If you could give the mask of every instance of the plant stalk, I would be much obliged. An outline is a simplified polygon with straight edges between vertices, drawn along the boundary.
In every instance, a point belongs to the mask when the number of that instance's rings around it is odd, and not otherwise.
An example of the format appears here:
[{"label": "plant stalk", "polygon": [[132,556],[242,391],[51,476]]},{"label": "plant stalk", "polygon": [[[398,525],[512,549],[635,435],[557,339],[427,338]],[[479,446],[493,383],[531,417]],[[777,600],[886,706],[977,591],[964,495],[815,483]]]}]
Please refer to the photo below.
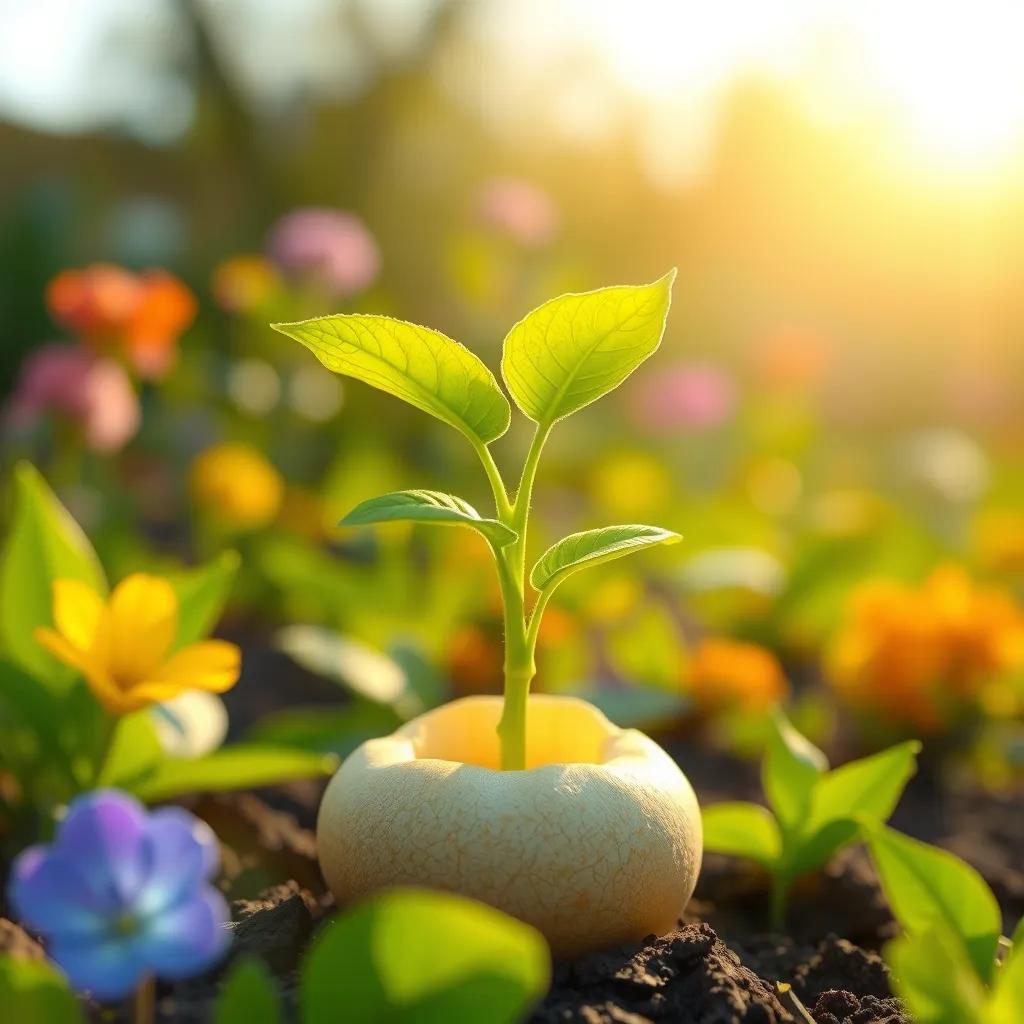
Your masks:
[{"label": "plant stalk", "polygon": [[781,931],[785,924],[786,908],[790,885],[790,879],[784,875],[773,874],[770,897],[770,924],[773,931]]}]

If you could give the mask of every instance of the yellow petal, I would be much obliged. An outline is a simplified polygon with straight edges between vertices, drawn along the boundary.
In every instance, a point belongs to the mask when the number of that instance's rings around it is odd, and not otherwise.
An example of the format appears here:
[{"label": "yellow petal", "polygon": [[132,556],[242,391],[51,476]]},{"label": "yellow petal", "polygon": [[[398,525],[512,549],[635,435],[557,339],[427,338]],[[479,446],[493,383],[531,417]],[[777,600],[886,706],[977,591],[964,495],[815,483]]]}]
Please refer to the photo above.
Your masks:
[{"label": "yellow petal", "polygon": [[176,692],[188,689],[198,689],[213,692],[223,692],[231,688],[237,681],[240,673],[241,659],[239,648],[233,644],[218,640],[209,640],[187,646],[172,656],[145,685],[174,686]]},{"label": "yellow petal", "polygon": [[84,673],[87,665],[92,664],[88,651],[84,650],[73,644],[63,635],[51,629],[43,627],[37,627],[34,632],[34,636],[39,643],[64,663]]},{"label": "yellow petal", "polygon": [[178,604],[176,595],[170,584],[162,578],[136,573],[124,579],[115,589],[97,633],[97,654],[102,649],[112,676],[125,689],[152,676],[163,661],[175,637],[178,619]]},{"label": "yellow petal", "polygon": [[65,637],[52,630],[40,627],[36,629],[35,636],[39,642],[61,660],[81,673],[85,678],[94,696],[109,711],[116,714],[122,714],[142,705],[132,705],[110,677],[103,663],[99,661],[87,651],[80,650],[68,642]]},{"label": "yellow petal", "polygon": [[104,606],[103,600],[98,593],[81,580],[59,579],[53,583],[53,618],[57,629],[73,646],[86,651],[92,647]]}]

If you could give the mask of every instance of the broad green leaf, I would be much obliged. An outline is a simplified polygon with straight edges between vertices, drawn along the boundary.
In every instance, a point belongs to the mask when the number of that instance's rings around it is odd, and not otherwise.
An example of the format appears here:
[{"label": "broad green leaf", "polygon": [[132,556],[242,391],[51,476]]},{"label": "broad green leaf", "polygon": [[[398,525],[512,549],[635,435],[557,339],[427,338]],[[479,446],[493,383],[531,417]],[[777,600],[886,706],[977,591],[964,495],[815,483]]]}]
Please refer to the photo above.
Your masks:
[{"label": "broad green leaf", "polygon": [[213,1024],[278,1024],[281,1019],[281,1000],[276,984],[260,960],[254,957],[247,957],[233,967],[222,989],[215,1008]]},{"label": "broad green leaf", "polygon": [[0,956],[0,1003],[3,1019],[18,1024],[79,1024],[85,1019],[81,1008],[63,976],[47,961]]},{"label": "broad green leaf", "polygon": [[263,717],[246,736],[248,742],[333,754],[344,757],[366,740],[391,733],[401,725],[404,720],[389,706],[363,701],[357,701],[343,708],[291,708]]},{"label": "broad green leaf", "polygon": [[970,959],[982,981],[989,984],[994,971],[996,952],[1001,933],[1001,912],[992,892],[977,871],[952,853],[908,837],[884,826],[865,828],[866,837],[888,901],[894,915],[906,932],[918,934],[938,924],[948,928],[963,941]]},{"label": "broad green leaf", "polygon": [[493,544],[500,547],[517,540],[516,532],[496,519],[484,518],[467,502],[457,496],[430,490],[404,490],[369,499],[359,504],[340,521],[340,526],[358,526],[400,520],[462,525],[475,529]]},{"label": "broad green leaf", "polygon": [[150,709],[144,709],[121,717],[117,722],[109,749],[98,781],[98,785],[129,789],[141,784],[153,774],[164,757],[164,752],[159,741],[155,724]]},{"label": "broad green leaf", "polygon": [[891,816],[907,783],[916,769],[916,757],[921,745],[916,741],[908,741],[871,756],[845,764],[827,773],[818,783],[813,793],[808,833],[814,832],[833,821],[845,818],[865,819],[882,823]]},{"label": "broad green leaf", "polygon": [[656,527],[635,524],[610,526],[569,535],[556,543],[544,553],[534,566],[531,573],[531,585],[539,591],[558,584],[572,573],[590,565],[595,565],[622,557],[649,546],[676,543],[682,539],[679,534]]},{"label": "broad green leaf", "polygon": [[985,994],[964,953],[954,938],[941,928],[933,928],[919,934],[905,935],[888,944],[885,949],[885,958],[892,972],[894,989],[907,1005],[918,1024],[990,1024],[984,1015]]},{"label": "broad green leaf", "polygon": [[278,747],[236,744],[195,759],[167,758],[149,775],[131,787],[131,791],[141,799],[151,802],[166,800],[180,795],[199,792],[221,792],[276,784],[287,781],[331,774],[337,768],[337,758],[307,751]]},{"label": "broad green leaf", "polygon": [[507,387],[521,410],[533,420],[546,426],[580,409],[613,390],[659,347],[667,318],[675,273],[674,269],[654,283],[638,286],[614,286],[583,293],[566,294],[549,301],[529,313],[511,329],[504,342],[502,371]]},{"label": "broad green leaf", "polygon": [[792,842],[786,852],[785,870],[793,878],[805,873],[815,870],[826,864],[837,851],[855,840],[860,832],[859,821],[847,818],[830,821],[808,837]]},{"label": "broad green leaf", "polygon": [[476,1024],[512,1024],[523,1019],[531,1004],[545,992],[549,978],[549,956],[543,939],[534,929],[492,908],[455,895],[399,888],[385,893],[335,919],[322,931],[307,956],[300,988],[303,1024],[336,1024],[342,1018],[366,1024],[451,1024],[456,1021],[472,1021]]},{"label": "broad green leaf", "polygon": [[779,709],[772,714],[773,728],[762,765],[762,783],[769,803],[775,812],[785,833],[798,833],[804,829],[816,785],[828,769],[828,762],[823,753],[799,733]]},{"label": "broad green leaf", "polygon": [[81,580],[103,594],[107,588],[103,571],[89,541],[35,468],[30,463],[20,463],[14,470],[14,505],[12,522],[0,564],[0,646],[9,659],[40,680],[59,689],[65,689],[76,675],[40,646],[34,634],[36,627],[52,625],[53,582],[61,578]]},{"label": "broad green leaf", "polygon": [[775,866],[782,854],[782,841],[776,821],[767,809],[755,804],[740,802],[727,802],[713,805],[702,810],[705,850],[749,858],[771,868]]},{"label": "broad green leaf", "polygon": [[329,370],[352,377],[395,396],[455,427],[471,440],[487,444],[506,433],[510,422],[510,406],[490,370],[470,350],[439,332],[384,316],[347,314],[323,317],[295,323],[272,324],[273,328],[305,345]]},{"label": "broad green leaf", "polygon": [[168,577],[178,597],[179,607],[178,629],[175,640],[175,650],[205,638],[213,631],[227,602],[240,565],[240,557],[236,551],[226,551],[205,565]]}]

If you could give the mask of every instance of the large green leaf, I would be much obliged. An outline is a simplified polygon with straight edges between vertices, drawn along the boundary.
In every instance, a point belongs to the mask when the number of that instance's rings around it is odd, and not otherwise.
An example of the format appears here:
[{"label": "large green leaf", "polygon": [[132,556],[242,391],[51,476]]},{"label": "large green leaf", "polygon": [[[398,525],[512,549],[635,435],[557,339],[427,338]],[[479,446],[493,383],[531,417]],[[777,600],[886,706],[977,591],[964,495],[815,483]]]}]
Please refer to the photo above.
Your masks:
[{"label": "large green leaf", "polygon": [[767,809],[755,804],[740,802],[727,802],[713,805],[702,810],[704,848],[710,851],[749,858],[771,868],[778,862],[782,851],[782,841],[776,821]]},{"label": "large green leaf", "polygon": [[773,728],[762,765],[762,784],[769,802],[786,834],[803,832],[815,788],[828,768],[826,756],[800,733],[795,728],[779,709],[772,714]]},{"label": "large green leaf", "polygon": [[180,648],[205,638],[214,629],[227,601],[241,562],[238,552],[229,550],[202,566],[169,576],[169,580],[174,588],[179,601],[179,618],[174,648]]},{"label": "large green leaf", "polygon": [[30,960],[0,955],[0,1005],[3,1019],[14,1024],[80,1024],[85,1018],[64,977],[45,960]]},{"label": "large green leaf", "polygon": [[33,633],[38,626],[52,626],[53,582],[60,578],[81,580],[103,594],[107,587],[103,571],[89,541],[35,468],[30,463],[20,463],[14,470],[14,506],[12,523],[0,565],[0,646],[9,658],[38,679],[63,690],[75,676],[40,646]]},{"label": "large green leaf", "polygon": [[153,773],[131,786],[131,791],[141,799],[151,802],[166,800],[180,795],[201,792],[219,792],[277,784],[282,782],[330,774],[337,768],[337,758],[319,753],[281,747],[235,744],[196,759],[166,758]]},{"label": "large green leaf", "polygon": [[657,527],[633,524],[610,526],[569,535],[556,543],[544,553],[534,566],[531,573],[531,583],[535,589],[542,590],[559,583],[570,574],[587,566],[598,564],[622,557],[647,547],[660,544],[672,544],[681,540],[680,535]]},{"label": "large green leaf", "polygon": [[543,938],[530,927],[494,909],[449,893],[398,889],[387,892],[337,918],[322,931],[307,956],[301,986],[303,1024],[336,1024],[341,1018],[367,1024],[450,1024],[457,1021],[472,1021],[476,1024],[511,1024],[522,1019],[532,1002],[544,993],[549,980],[549,957]]},{"label": "large green leaf", "polygon": [[865,829],[871,853],[892,911],[905,931],[918,935],[937,925],[948,928],[961,939],[980,979],[987,984],[994,973],[996,952],[1001,933],[1001,912],[991,890],[975,869],[951,853],[903,835],[883,825]]},{"label": "large green leaf", "polygon": [[568,294],[552,299],[526,315],[508,334],[504,343],[502,371],[507,387],[521,410],[537,423],[549,425],[587,405],[614,389],[659,347],[665,327],[675,269],[651,284],[638,286],[615,286],[584,293]]},{"label": "large green leaf", "polygon": [[358,526],[400,520],[462,525],[475,529],[494,545],[504,546],[517,540],[516,532],[496,519],[482,517],[469,503],[454,495],[430,490],[403,490],[368,499],[360,503],[341,520],[340,526]]},{"label": "large green leaf", "polygon": [[305,345],[329,370],[355,378],[399,398],[453,426],[474,441],[487,443],[505,434],[510,422],[510,406],[490,370],[470,350],[439,332],[384,316],[347,314],[323,317],[295,323],[272,324],[273,328]]},{"label": "large green leaf", "polygon": [[232,968],[218,998],[212,1024],[277,1024],[281,1019],[281,1002],[280,995],[273,979],[260,960],[250,956],[242,960]]},{"label": "large green leaf", "polygon": [[266,716],[259,721],[247,735],[247,741],[258,744],[301,749],[321,753],[332,753],[340,757],[346,756],[365,740],[389,734],[401,725],[403,720],[391,706],[358,700],[342,708],[324,707],[309,707],[289,708]]}]

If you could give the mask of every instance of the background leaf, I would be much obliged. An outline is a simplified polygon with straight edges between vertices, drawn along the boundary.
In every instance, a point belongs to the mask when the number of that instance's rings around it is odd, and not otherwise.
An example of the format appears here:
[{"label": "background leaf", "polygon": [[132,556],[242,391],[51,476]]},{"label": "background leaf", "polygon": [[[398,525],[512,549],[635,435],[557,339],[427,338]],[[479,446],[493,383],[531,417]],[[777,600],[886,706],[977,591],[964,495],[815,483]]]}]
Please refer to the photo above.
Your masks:
[{"label": "background leaf", "polygon": [[993,977],[996,951],[1001,933],[1001,912],[991,890],[975,869],[949,852],[908,837],[884,826],[866,830],[868,843],[887,898],[894,915],[904,930],[911,933],[921,933],[938,924],[946,926],[961,939],[981,980],[987,984]]},{"label": "background leaf", "polygon": [[240,557],[236,551],[226,551],[205,565],[169,576],[169,581],[174,588],[179,602],[179,619],[174,648],[178,649],[205,638],[214,630],[226,604],[240,566]]},{"label": "background leaf", "polygon": [[496,546],[504,546],[518,539],[516,532],[496,519],[485,519],[467,502],[457,496],[430,490],[404,490],[368,499],[357,506],[342,519],[340,526],[355,526],[400,520],[462,525],[475,529]]},{"label": "background leaf", "polygon": [[352,377],[395,396],[453,426],[473,441],[488,443],[505,434],[510,422],[511,408],[490,370],[468,349],[439,332],[385,316],[373,315],[335,315],[293,323],[273,324],[274,329],[302,343],[331,371]]},{"label": "background leaf", "polygon": [[476,1024],[509,1024],[521,1020],[532,1002],[545,992],[549,977],[549,958],[545,943],[534,929],[489,907],[448,893],[393,889],[334,920],[322,932],[307,955],[301,989],[304,1024],[336,1024],[340,1017],[367,1024],[400,1021],[404,1024],[451,1024],[455,1021],[472,1021]]},{"label": "background leaf", "polygon": [[531,584],[538,591],[560,582],[571,573],[590,565],[595,565],[628,555],[649,546],[675,543],[682,539],[679,534],[656,527],[633,524],[605,527],[573,534],[557,542],[543,554],[531,571]]},{"label": "background leaf", "polygon": [[14,506],[12,523],[0,563],[0,645],[9,659],[40,680],[64,690],[76,675],[42,648],[34,636],[35,627],[52,625],[53,582],[60,578],[80,580],[102,593],[107,591],[105,576],[90,542],[35,468],[30,463],[20,463],[14,470]]},{"label": "background leaf", "polygon": [[782,841],[776,821],[767,809],[759,805],[742,802],[725,802],[705,808],[702,813],[705,849],[719,853],[750,858],[771,869],[777,862],[782,852]]},{"label": "background leaf", "polygon": [[0,956],[0,1004],[3,1008],[3,1019],[14,1024],[80,1024],[85,1018],[76,999],[63,976],[47,961]]},{"label": "background leaf", "polygon": [[337,758],[303,750],[236,743],[201,758],[191,759],[169,758],[162,761],[154,772],[132,786],[131,791],[141,799],[154,802],[189,793],[204,792],[220,792],[269,785],[292,780],[331,774],[337,767]]},{"label": "background leaf", "polygon": [[277,1024],[281,1019],[281,1000],[276,984],[260,960],[254,957],[249,957],[238,962],[232,969],[225,982],[217,1002],[214,1017],[214,1024]]},{"label": "background leaf", "polygon": [[154,774],[165,755],[159,740],[151,710],[147,708],[124,716],[118,720],[110,749],[98,781],[99,785],[116,787],[130,790],[139,785]]},{"label": "background leaf", "polygon": [[798,732],[781,711],[776,710],[772,716],[773,727],[762,764],[762,784],[769,802],[779,820],[784,833],[800,833],[805,825],[815,787],[828,768],[828,762],[823,753]]},{"label": "background leaf", "polygon": [[502,372],[508,389],[523,413],[540,424],[550,424],[584,407],[614,389],[660,346],[668,312],[675,273],[675,269],[653,283],[639,286],[617,286],[560,296],[547,302],[531,312],[512,328],[504,342]]}]

